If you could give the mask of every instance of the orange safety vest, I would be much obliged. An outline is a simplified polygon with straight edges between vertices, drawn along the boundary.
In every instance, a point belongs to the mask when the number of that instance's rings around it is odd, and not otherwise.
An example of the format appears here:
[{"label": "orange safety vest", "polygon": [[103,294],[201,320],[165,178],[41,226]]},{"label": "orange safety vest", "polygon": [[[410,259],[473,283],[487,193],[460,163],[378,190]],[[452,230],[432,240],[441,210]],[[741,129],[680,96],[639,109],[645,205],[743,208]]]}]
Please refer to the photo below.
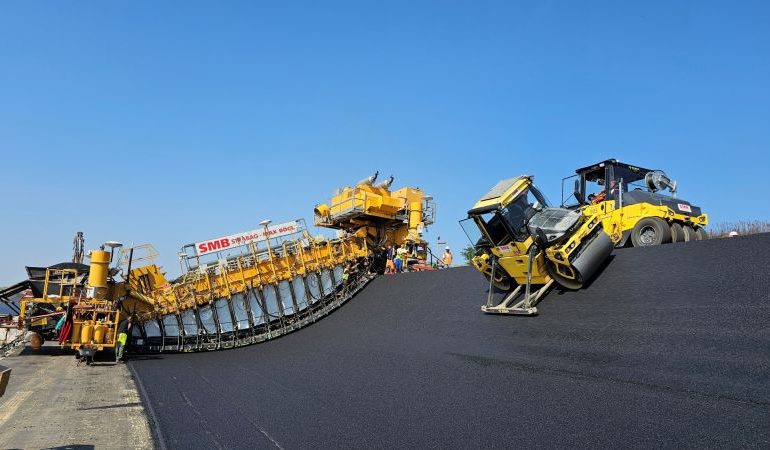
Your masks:
[{"label": "orange safety vest", "polygon": [[452,261],[452,254],[447,252],[444,253],[443,260],[444,264],[448,266],[451,265]]}]

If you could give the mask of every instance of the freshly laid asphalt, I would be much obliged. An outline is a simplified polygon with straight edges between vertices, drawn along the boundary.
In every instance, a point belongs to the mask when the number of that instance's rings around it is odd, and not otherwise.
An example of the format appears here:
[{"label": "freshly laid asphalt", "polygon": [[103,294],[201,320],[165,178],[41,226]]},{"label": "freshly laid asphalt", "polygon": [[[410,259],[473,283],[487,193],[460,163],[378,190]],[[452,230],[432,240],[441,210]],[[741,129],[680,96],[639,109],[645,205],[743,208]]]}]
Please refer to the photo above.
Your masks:
[{"label": "freshly laid asphalt", "polygon": [[344,307],[312,326],[276,340],[254,346],[220,352],[150,356],[130,363],[149,409],[161,445],[169,448],[454,447],[770,447],[770,234],[755,236],[615,251],[613,259],[593,283],[580,292],[551,292],[540,305],[538,317],[485,316],[478,308],[486,298],[487,285],[482,276],[470,268],[379,277]]}]

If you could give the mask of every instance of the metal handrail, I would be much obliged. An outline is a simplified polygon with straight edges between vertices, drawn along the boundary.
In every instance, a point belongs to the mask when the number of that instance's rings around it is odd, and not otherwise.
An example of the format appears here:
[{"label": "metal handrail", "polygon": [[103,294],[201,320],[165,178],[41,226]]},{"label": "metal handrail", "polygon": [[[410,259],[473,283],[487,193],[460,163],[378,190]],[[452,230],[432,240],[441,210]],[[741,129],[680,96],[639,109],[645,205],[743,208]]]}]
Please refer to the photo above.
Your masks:
[{"label": "metal handrail", "polygon": [[[341,206],[347,203],[351,203],[351,206],[345,210],[355,211],[359,207],[361,211],[365,211],[367,202],[367,192],[359,188],[354,188],[351,197],[345,199],[337,203],[331,205],[329,210],[330,212],[329,217],[333,218],[342,214],[342,213],[335,214],[332,212],[336,208],[341,208]],[[359,196],[359,192],[363,194],[362,196]]]},{"label": "metal handrail", "polygon": [[[63,298],[65,287],[71,287],[70,295],[74,297],[77,284],[78,273],[76,269],[57,269],[47,268],[45,278],[43,292],[43,299],[47,300],[50,296],[48,291],[51,284],[59,284],[59,290],[58,297]],[[58,276],[60,281],[52,281],[50,277],[54,277]],[[71,275],[65,279],[65,275]]]}]

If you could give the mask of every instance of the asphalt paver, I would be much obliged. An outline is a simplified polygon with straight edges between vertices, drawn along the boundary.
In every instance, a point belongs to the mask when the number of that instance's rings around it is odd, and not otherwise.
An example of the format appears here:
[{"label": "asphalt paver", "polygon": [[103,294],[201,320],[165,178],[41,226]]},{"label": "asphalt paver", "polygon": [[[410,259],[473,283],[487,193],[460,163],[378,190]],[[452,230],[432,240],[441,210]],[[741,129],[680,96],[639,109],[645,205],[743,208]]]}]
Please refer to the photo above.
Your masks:
[{"label": "asphalt paver", "polygon": [[207,353],[151,355],[130,362],[151,415],[151,422],[161,445],[171,448],[430,447],[434,448],[557,447],[769,447],[770,440],[770,235],[674,244],[650,248],[616,250],[611,261],[587,288],[578,292],[553,290],[540,304],[538,317],[487,316],[478,309],[487,296],[487,282],[471,267],[379,277],[345,306],[312,326],[276,340],[245,348]]}]

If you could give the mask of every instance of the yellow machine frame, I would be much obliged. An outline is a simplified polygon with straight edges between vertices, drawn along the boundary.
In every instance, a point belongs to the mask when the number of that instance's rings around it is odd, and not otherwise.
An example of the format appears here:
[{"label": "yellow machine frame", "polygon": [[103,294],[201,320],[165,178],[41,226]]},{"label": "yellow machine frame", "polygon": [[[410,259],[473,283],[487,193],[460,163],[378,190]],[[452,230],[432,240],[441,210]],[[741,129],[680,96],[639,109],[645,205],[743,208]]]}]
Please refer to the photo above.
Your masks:
[{"label": "yellow machine frame", "polygon": [[640,220],[650,217],[657,217],[664,220],[670,224],[677,223],[684,225],[689,225],[696,229],[708,225],[708,215],[704,213],[698,216],[687,216],[676,212],[666,206],[654,205],[647,203],[642,203],[618,207],[615,200],[606,200],[593,205],[584,206],[584,215],[595,215],[599,216],[605,230],[616,245],[622,242],[625,233],[630,232]]},{"label": "yellow machine frame", "polygon": [[[72,314],[72,327],[69,339],[60,345],[77,350],[82,348],[97,351],[114,347],[116,343],[117,328],[120,321],[120,311],[115,310],[109,298],[115,290],[107,282],[110,253],[100,250],[91,251],[90,274],[86,290],[79,281],[81,275],[74,269],[46,269],[43,292],[41,298],[23,297],[20,301],[20,324],[28,320],[31,326],[42,325],[42,321],[50,321],[51,316],[40,318],[27,318],[33,306],[37,304],[48,304],[60,310],[62,314]],[[51,292],[53,288],[57,292]]]},{"label": "yellow machine frame", "polygon": [[329,204],[318,204],[314,210],[314,225],[323,227],[341,230],[365,238],[371,248],[380,248],[391,245],[407,246],[413,250],[413,256],[422,261],[426,261],[428,250],[427,243],[421,236],[426,227],[434,223],[435,205],[431,202],[432,198],[418,188],[406,187],[396,190],[390,190],[394,177],[376,184],[377,174],[359,181],[354,187],[343,187],[333,195]]},{"label": "yellow machine frame", "polygon": [[[117,267],[109,268],[114,256],[111,251],[95,250],[90,253],[89,274],[87,284],[83,279],[83,274],[74,269],[47,269],[42,298],[23,297],[20,301],[19,325],[39,324],[52,318],[50,314],[40,317],[32,315],[35,304],[47,304],[50,310],[59,308],[60,313],[72,314],[72,331],[62,347],[96,352],[116,346],[118,330],[122,318],[130,316],[142,320],[165,314],[176,313],[208,303],[213,298],[231,298],[237,294],[253,288],[292,279],[296,276],[356,261],[370,254],[365,240],[353,236],[341,239],[317,240],[306,234],[300,239],[286,240],[277,245],[260,249],[252,242],[247,253],[185,273],[178,281],[170,283],[153,260],[158,253],[148,244],[122,250],[122,261],[139,263],[123,272],[123,281],[114,280],[112,275],[121,271]],[[135,250],[149,256],[133,258]]]},{"label": "yellow machine frame", "polygon": [[[578,228],[565,240],[557,245],[542,250],[536,247],[536,241],[531,235],[522,241],[513,240],[502,245],[494,245],[494,239],[488,232],[480,214],[475,212],[504,208],[529,189],[534,188],[533,176],[520,176],[498,195],[483,198],[477,202],[469,212],[469,220],[473,220],[483,236],[491,245],[487,251],[479,252],[471,260],[472,265],[490,279],[490,283],[504,290],[514,290],[503,301],[496,305],[492,301],[492,291],[491,287],[487,303],[481,307],[482,311],[492,313],[533,315],[538,311],[535,305],[554,283],[551,273],[558,277],[561,285],[579,284],[578,275],[569,262],[572,254],[580,249],[582,245],[592,239],[601,227],[599,215],[584,212],[584,218]],[[534,293],[530,293],[530,286],[539,286]],[[522,288],[526,289],[523,298],[519,298]],[[552,273],[548,272],[548,264],[552,264]]]},{"label": "yellow machine frame", "polygon": [[[665,221],[669,227],[675,224],[685,227],[691,227],[693,231],[697,232],[708,225],[708,215],[704,213],[697,215],[689,215],[676,211],[669,206],[663,204],[659,205],[647,202],[633,203],[624,203],[623,189],[627,187],[629,180],[616,180],[614,173],[612,182],[624,182],[624,186],[618,186],[618,199],[607,199],[591,204],[584,198],[581,202],[588,203],[581,206],[584,215],[591,216],[598,215],[605,231],[610,237],[616,246],[624,245],[627,241],[631,232],[640,221],[647,218],[658,218]],[[576,174],[563,180],[562,189],[562,205],[565,201],[564,192],[565,188],[564,181],[577,176],[575,191],[581,190],[580,195],[586,197],[586,179],[591,173],[595,178],[597,173],[604,173],[604,178],[608,178],[611,174],[610,169],[621,170],[638,178],[640,174],[645,174],[651,172],[658,172],[665,177],[663,171],[654,171],[623,163],[612,158],[599,163],[575,170]],[[666,177],[670,189],[674,192],[677,184]],[[700,239],[704,236],[701,231],[693,239]],[[671,197],[672,202],[678,200]],[[668,241],[667,237],[664,242]]]},{"label": "yellow machine frame", "polygon": [[[128,284],[131,295],[138,298],[142,303],[152,303],[152,311],[161,314],[177,313],[182,310],[206,304],[213,298],[232,298],[232,296],[254,287],[273,284],[315,271],[363,258],[370,254],[365,241],[355,237],[328,240],[302,239],[283,241],[278,248],[257,249],[255,244],[250,244],[248,252],[225,261],[220,260],[203,268],[186,272],[178,282],[172,284],[168,282],[158,266],[153,263],[131,269]],[[141,305],[127,304],[128,308],[138,307],[141,311]]]}]

